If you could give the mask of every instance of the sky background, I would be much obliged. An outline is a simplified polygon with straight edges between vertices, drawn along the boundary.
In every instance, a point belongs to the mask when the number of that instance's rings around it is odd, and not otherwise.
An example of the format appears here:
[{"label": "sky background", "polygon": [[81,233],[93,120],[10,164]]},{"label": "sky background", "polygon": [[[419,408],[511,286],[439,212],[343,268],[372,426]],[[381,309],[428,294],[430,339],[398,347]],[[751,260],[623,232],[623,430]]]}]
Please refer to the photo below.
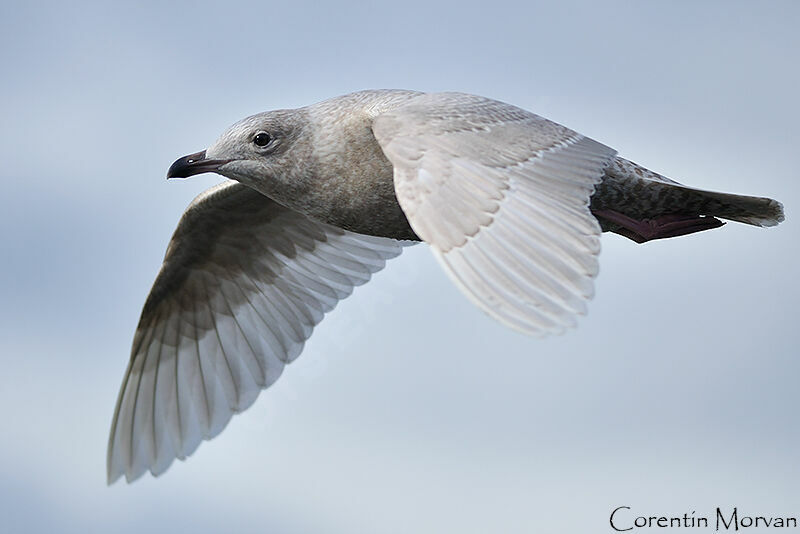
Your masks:
[{"label": "sky background", "polygon": [[[416,2],[381,3],[373,2],[122,3],[3,2],[0,6],[0,138],[2,198],[0,213],[0,523],[4,532],[442,533],[612,532],[607,520],[614,507],[628,505],[633,515],[713,515],[716,506],[745,515],[800,515],[799,329],[797,324],[800,188],[797,169],[800,78],[800,2]],[[484,315],[459,294],[424,246],[412,247],[325,318],[296,362],[218,437],[161,477],[105,486],[105,450],[109,426],[138,316],[179,215],[196,194],[220,180],[211,175],[166,183],[165,170],[178,157],[208,147],[231,122],[266,109],[296,107],[363,88],[455,90],[490,96],[536,112],[617,149],[622,156],[694,187],[776,197],[786,205],[787,223],[767,230],[731,223],[716,231],[643,245],[605,234],[595,300],[575,331],[542,341],[517,334]]]}]

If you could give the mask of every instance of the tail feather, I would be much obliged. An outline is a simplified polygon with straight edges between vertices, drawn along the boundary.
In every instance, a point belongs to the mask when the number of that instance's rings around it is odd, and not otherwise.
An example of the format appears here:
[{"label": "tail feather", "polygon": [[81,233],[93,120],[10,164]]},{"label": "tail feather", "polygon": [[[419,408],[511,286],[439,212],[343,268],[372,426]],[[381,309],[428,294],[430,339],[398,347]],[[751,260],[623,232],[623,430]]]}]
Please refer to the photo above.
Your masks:
[{"label": "tail feather", "polygon": [[784,213],[782,204],[774,199],[708,191],[688,187],[622,158],[617,157],[607,169],[603,182],[597,186],[590,206],[593,211],[612,210],[636,220],[650,220],[666,215],[679,214],[687,216],[700,216],[715,217],[762,227],[775,226],[784,220]]},{"label": "tail feather", "polygon": [[700,198],[708,199],[703,214],[761,227],[771,227],[783,222],[785,218],[782,204],[776,200],[764,197],[758,197],[706,191],[679,186]]}]

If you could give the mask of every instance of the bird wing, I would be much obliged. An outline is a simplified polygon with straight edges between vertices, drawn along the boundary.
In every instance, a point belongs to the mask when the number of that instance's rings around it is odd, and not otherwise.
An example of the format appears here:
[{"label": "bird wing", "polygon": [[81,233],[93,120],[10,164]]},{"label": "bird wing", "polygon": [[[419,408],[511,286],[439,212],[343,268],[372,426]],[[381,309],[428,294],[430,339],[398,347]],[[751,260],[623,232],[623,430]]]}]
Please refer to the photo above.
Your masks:
[{"label": "bird wing", "polygon": [[234,415],[252,405],[259,392],[277,380],[285,365],[298,356],[316,324],[338,303],[385,265],[385,260],[399,255],[403,246],[394,240],[356,234],[314,221],[282,206],[255,191],[232,181],[205,191],[187,208],[170,242],[161,269],[147,299],[133,341],[130,361],[121,387],[110,432],[107,462],[109,484],[124,474],[129,482],[149,470],[155,475],[163,473],[176,457],[183,459],[196,449],[202,440],[216,436]]},{"label": "bird wing", "polygon": [[586,302],[593,294],[593,279],[598,271],[600,226],[589,210],[590,197],[616,152],[587,137],[519,108],[481,97],[456,93],[421,94],[404,105],[376,117],[371,129],[394,169],[394,183],[398,200],[416,234],[429,243],[442,266],[463,292],[485,312],[513,328],[531,334],[557,333],[575,324],[575,315],[586,312]]}]

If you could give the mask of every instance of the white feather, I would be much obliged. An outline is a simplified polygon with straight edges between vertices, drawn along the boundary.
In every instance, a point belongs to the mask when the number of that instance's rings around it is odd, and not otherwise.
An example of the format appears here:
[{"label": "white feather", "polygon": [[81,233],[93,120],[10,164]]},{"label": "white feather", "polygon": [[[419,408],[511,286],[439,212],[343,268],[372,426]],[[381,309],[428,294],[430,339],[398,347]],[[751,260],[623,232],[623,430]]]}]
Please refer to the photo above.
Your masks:
[{"label": "white feather", "polygon": [[519,108],[477,96],[450,93],[421,95],[375,119],[372,130],[393,167],[397,198],[415,232],[431,245],[438,260],[461,290],[485,312],[511,327],[530,334],[558,333],[576,324],[575,315],[585,313],[587,300],[593,295],[593,279],[597,273],[600,227],[588,208],[591,195],[616,153],[612,149]]},{"label": "white feather", "polygon": [[316,324],[338,303],[403,249],[395,240],[353,234],[306,218],[239,184],[225,183],[199,196],[188,208],[175,233],[140,320],[130,360],[113,419],[108,452],[108,483],[124,475],[129,482],[149,470],[154,476],[166,471],[175,458],[186,458],[205,440],[213,437],[223,429],[234,414],[252,405],[261,390],[278,380],[285,364],[297,357]]}]

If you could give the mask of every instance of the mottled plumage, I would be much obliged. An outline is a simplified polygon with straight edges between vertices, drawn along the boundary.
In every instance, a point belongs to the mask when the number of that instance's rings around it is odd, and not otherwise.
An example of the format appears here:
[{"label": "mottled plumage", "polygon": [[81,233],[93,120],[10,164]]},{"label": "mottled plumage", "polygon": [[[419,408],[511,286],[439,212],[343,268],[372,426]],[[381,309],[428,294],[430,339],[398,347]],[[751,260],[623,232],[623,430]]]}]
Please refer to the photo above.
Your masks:
[{"label": "mottled plumage", "polygon": [[[781,204],[773,199],[713,192],[690,188],[620,157],[616,157],[610,166],[606,169],[603,179],[596,187],[595,192],[591,199],[591,210],[612,210],[636,219],[643,220],[660,216],[673,214],[713,216],[758,226],[774,226],[783,220],[783,213]],[[604,222],[601,218],[601,225],[606,229]]]},{"label": "mottled plumage", "polygon": [[169,177],[186,177],[203,172],[216,172],[234,180],[205,192],[191,204],[178,225],[137,327],[131,357],[114,414],[108,450],[108,482],[124,475],[130,481],[149,471],[156,475],[165,471],[174,459],[189,456],[203,440],[220,433],[233,414],[248,407],[299,353],[321,317],[401,251],[402,240],[426,241],[449,276],[472,301],[491,316],[520,331],[537,335],[559,333],[574,325],[593,294],[601,230],[617,232],[638,242],[686,234],[720,226],[716,217],[767,227],[783,220],[782,206],[774,200],[690,189],[622,158],[611,148],[522,109],[482,97],[457,93],[428,94],[385,90],[354,93],[296,110],[280,110],[251,116],[233,125],[206,151],[181,158],[168,170]]}]

